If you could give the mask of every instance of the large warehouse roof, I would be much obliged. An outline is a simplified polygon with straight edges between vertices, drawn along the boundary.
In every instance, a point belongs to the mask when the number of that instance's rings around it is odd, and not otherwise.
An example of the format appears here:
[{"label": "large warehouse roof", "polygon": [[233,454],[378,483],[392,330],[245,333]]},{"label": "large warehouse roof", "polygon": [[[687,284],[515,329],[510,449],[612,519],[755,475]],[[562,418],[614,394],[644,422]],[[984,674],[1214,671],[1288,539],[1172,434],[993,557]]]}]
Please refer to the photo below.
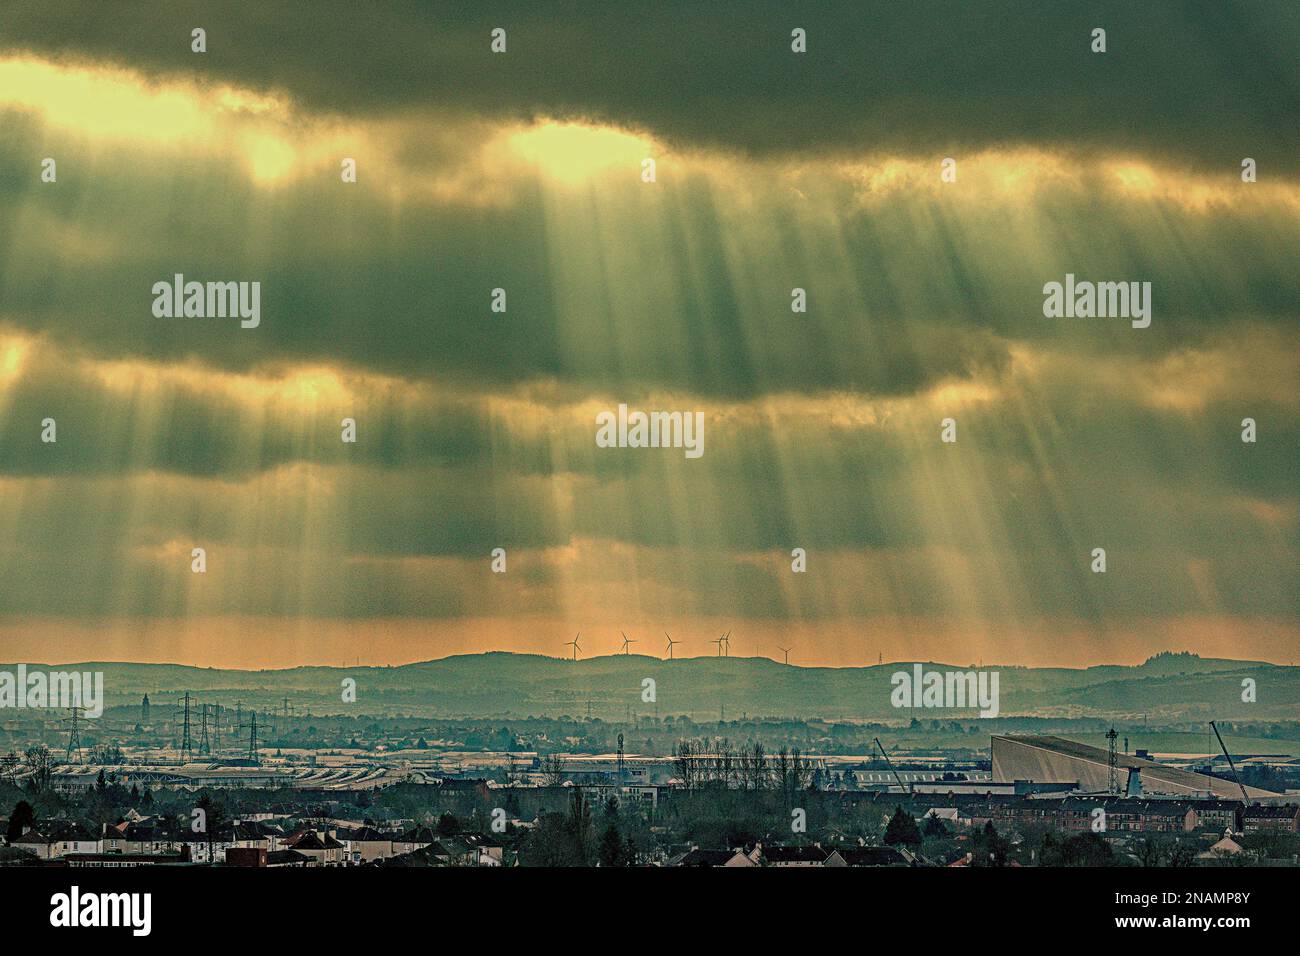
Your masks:
[{"label": "large warehouse roof", "polygon": [[[1108,750],[1052,736],[993,736],[992,741],[992,768],[994,781],[1078,782],[1082,790],[1104,791],[1109,787]],[[1126,783],[1129,768],[1139,768],[1143,791],[1172,794],[1211,794],[1230,799],[1240,798],[1241,791],[1233,781],[1167,766],[1148,759],[1122,754],[1118,760],[1121,787]],[[1272,792],[1247,786],[1246,791],[1250,797],[1276,796]]]}]

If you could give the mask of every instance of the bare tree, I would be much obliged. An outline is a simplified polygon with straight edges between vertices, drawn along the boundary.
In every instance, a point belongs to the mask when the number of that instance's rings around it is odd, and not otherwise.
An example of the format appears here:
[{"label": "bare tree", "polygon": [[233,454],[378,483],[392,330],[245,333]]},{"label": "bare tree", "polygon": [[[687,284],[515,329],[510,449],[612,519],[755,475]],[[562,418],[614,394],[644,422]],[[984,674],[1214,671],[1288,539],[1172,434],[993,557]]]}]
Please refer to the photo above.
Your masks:
[{"label": "bare tree", "polygon": [[729,790],[735,781],[736,763],[736,755],[724,739],[718,756],[719,774],[720,782]]},{"label": "bare tree", "polygon": [[811,784],[813,776],[813,766],[806,758],[802,757],[798,748],[794,748],[792,752],[791,767],[791,787],[792,793],[807,789]]},{"label": "bare tree", "polygon": [[777,755],[775,771],[777,786],[787,797],[792,791],[792,775],[790,755],[788,748],[783,745]]},{"label": "bare tree", "polygon": [[543,757],[541,766],[547,786],[559,786],[563,784],[565,777],[565,762],[560,754],[550,754]]},{"label": "bare tree", "polygon": [[756,742],[753,747],[750,761],[751,787],[756,790],[766,790],[770,781],[770,775],[765,750],[761,742]]},{"label": "bare tree", "polygon": [[20,764],[20,760],[16,753],[11,749],[7,755],[0,759],[0,779],[7,779],[12,784],[16,785],[17,781],[17,774]]},{"label": "bare tree", "polygon": [[44,743],[29,748],[25,751],[26,763],[32,772],[30,776],[30,786],[33,793],[38,794],[44,793],[49,787],[53,768],[52,756],[49,749]]},{"label": "bare tree", "polygon": [[687,791],[694,791],[697,781],[698,755],[693,744],[688,740],[682,740],[673,746],[672,753],[674,764],[678,777]]}]

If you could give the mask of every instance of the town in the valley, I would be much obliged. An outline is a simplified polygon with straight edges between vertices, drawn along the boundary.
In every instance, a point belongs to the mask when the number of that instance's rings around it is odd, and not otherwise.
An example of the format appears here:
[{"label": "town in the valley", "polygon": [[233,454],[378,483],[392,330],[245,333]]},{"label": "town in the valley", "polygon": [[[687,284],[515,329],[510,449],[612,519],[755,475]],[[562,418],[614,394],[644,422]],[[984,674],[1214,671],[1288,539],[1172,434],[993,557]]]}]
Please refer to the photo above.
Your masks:
[{"label": "town in the valley", "polygon": [[1199,866],[1296,865],[1300,849],[1300,724],[1293,722],[1201,724],[1043,717],[858,721],[637,715],[622,721],[586,715],[481,720],[416,717],[311,715],[287,699],[261,713],[185,695],[180,705],[112,707],[99,722],[55,711],[8,712],[0,739],[0,864],[43,867],[774,866]]}]

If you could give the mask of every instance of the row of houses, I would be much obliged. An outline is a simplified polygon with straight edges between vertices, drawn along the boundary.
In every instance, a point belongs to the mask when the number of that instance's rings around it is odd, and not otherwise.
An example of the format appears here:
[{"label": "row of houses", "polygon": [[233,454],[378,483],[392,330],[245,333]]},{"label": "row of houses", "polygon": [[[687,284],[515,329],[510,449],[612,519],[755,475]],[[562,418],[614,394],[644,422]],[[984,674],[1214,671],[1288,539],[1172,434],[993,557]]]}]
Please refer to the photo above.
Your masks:
[{"label": "row of houses", "polygon": [[1067,832],[1082,832],[1091,830],[1178,833],[1206,829],[1244,833],[1267,832],[1300,833],[1300,805],[1244,805],[1239,801],[1204,799],[1199,800],[1151,799],[1105,796],[1070,796],[1062,798],[1035,798],[980,801],[956,810],[959,822],[980,826],[991,821],[998,829],[1040,826]]},{"label": "row of houses", "polygon": [[960,826],[982,826],[991,821],[998,829],[1039,826],[1073,833],[1096,829],[1097,810],[1105,811],[1105,831],[1190,832],[1200,829],[1246,833],[1265,832],[1300,833],[1300,803],[1245,804],[1234,799],[1132,797],[1103,794],[1002,794],[994,792],[976,793],[951,791],[946,793],[837,792],[833,796],[842,812],[877,812],[886,816],[898,805],[903,806],[919,819],[933,814]]},{"label": "row of houses", "polygon": [[757,867],[762,866],[785,867],[856,867],[911,866],[919,865],[919,858],[906,849],[887,846],[846,846],[824,847],[817,843],[806,846],[764,845],[760,843],[749,849],[710,849],[693,846],[670,856],[666,865],[673,867]]},{"label": "row of houses", "polygon": [[470,835],[454,838],[441,836],[425,825],[401,831],[381,831],[373,828],[301,827],[290,832],[270,821],[238,821],[217,828],[211,836],[162,817],[138,817],[105,826],[98,836],[77,822],[64,820],[42,821],[9,841],[9,845],[31,854],[41,861],[100,866],[166,862],[211,863],[251,866],[299,865],[310,866],[360,865],[393,859],[432,849],[428,856],[457,865],[500,865],[503,847],[489,836]]},{"label": "row of houses", "polygon": [[504,862],[504,847],[491,837],[477,834],[463,834],[456,836],[441,836],[430,843],[400,854],[373,859],[365,865],[386,867],[467,866],[501,866]]}]

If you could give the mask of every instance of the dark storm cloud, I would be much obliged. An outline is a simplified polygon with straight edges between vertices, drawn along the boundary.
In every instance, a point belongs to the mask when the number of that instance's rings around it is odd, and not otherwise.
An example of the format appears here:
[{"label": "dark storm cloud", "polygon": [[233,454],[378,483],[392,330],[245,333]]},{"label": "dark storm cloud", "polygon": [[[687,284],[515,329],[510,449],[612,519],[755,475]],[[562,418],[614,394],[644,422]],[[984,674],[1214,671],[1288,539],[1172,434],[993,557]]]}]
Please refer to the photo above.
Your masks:
[{"label": "dark storm cloud", "polygon": [[[1132,151],[1166,157],[1173,166],[1216,168],[1231,177],[1243,156],[1253,156],[1269,174],[1297,172],[1294,114],[1300,95],[1294,59],[1300,35],[1300,9],[1294,2],[1031,2],[790,3],[786,2],[529,3],[293,2],[51,3],[45,0],[6,3],[0,49],[115,62],[156,75],[193,74],[239,85],[287,91],[310,110],[372,116],[448,108],[500,120],[544,115],[586,118],[646,128],[673,142],[769,153],[829,150],[959,154],[1002,143],[1072,144],[1089,151]],[[508,30],[509,53],[489,53],[489,31],[498,25]],[[199,57],[189,51],[190,29],[206,28],[210,52]],[[1107,29],[1108,53],[1095,55],[1088,48],[1093,27]],[[790,53],[790,29],[808,30],[809,53]]]}]

